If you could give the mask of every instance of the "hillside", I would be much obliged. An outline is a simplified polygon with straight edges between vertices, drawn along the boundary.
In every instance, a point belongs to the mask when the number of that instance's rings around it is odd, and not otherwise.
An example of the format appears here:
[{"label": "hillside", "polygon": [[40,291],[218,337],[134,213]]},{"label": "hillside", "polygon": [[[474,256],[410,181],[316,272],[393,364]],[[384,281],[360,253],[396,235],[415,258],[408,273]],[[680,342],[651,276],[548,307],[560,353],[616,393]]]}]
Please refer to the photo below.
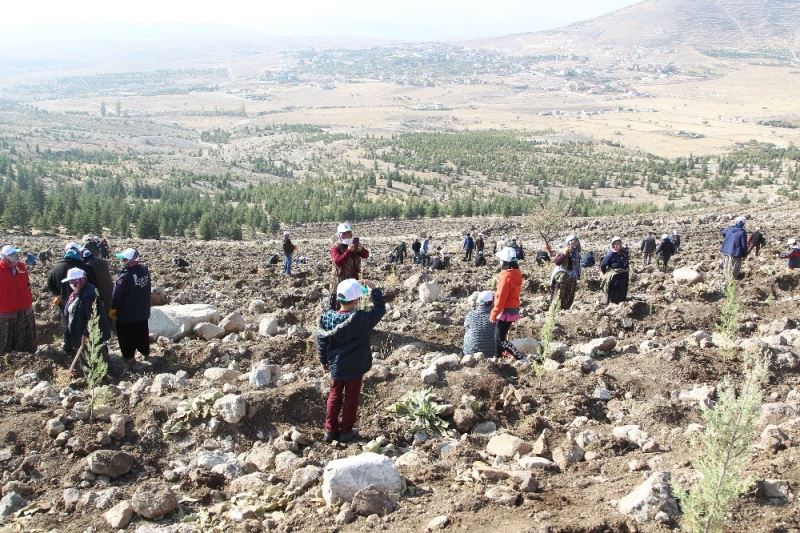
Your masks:
[{"label": "hillside", "polygon": [[797,50],[800,45],[800,3],[789,0],[647,0],[603,16],[550,31],[514,35],[472,42],[471,46],[494,49],[519,54],[566,53],[594,57],[616,57],[637,54],[651,54],[657,50],[673,52],[697,51],[714,56],[753,57],[758,56],[797,61]]}]

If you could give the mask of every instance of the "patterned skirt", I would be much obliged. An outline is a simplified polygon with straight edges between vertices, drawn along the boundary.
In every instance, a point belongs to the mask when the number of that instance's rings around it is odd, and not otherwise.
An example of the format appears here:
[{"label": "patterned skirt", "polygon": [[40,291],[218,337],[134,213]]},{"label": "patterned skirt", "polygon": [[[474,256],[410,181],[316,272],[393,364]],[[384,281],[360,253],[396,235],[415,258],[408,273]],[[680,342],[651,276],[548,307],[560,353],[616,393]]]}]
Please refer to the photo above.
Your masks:
[{"label": "patterned skirt", "polygon": [[19,312],[15,317],[5,318],[0,318],[0,354],[4,354],[10,352],[23,352],[34,353],[36,350],[36,326],[34,312],[31,310]]}]

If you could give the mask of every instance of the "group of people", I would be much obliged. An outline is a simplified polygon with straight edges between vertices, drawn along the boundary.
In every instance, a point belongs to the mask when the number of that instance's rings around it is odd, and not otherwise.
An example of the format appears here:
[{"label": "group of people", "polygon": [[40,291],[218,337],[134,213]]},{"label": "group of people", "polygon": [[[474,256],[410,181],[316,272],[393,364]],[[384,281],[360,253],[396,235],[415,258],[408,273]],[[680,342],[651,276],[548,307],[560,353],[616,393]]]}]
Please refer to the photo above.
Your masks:
[{"label": "group of people", "polygon": [[[96,314],[103,344],[111,338],[112,329],[116,332],[123,358],[129,365],[134,359],[137,350],[144,356],[149,356],[149,332],[148,321],[150,314],[151,283],[149,270],[141,261],[140,253],[131,247],[116,254],[122,268],[113,282],[109,266],[103,255],[107,255],[107,241],[87,234],[80,244],[73,242],[66,245],[61,259],[54,264],[47,276],[47,287],[53,298],[52,303],[58,310],[63,331],[63,351],[69,356],[77,356],[89,339],[90,320]],[[0,354],[12,351],[31,352],[36,351],[36,329],[29,275],[21,257],[21,250],[7,244],[0,251]]]}]

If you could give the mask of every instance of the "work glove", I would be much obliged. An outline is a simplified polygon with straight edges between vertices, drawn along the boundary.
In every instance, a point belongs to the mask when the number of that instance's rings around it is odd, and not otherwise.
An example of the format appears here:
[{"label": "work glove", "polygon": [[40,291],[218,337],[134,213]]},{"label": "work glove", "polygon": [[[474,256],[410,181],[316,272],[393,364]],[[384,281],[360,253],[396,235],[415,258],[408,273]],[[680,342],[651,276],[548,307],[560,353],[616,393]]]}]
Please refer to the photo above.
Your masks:
[{"label": "work glove", "polygon": [[60,296],[55,296],[52,301],[52,306],[55,307],[60,306],[61,302],[61,300]]},{"label": "work glove", "polygon": [[108,317],[112,320],[116,320],[118,315],[118,311],[119,310],[111,308],[113,309],[109,309],[108,313]]}]

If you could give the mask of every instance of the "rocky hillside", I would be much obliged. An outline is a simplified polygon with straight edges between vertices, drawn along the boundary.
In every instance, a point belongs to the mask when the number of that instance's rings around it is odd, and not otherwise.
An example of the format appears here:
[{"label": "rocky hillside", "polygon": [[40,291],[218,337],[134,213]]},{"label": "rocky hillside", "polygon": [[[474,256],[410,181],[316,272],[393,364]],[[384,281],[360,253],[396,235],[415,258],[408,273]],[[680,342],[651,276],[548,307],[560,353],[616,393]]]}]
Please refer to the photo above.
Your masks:
[{"label": "rocky hillside", "polygon": [[[155,284],[159,334],[150,358],[124,370],[112,339],[110,375],[90,416],[86,381],[69,377],[58,343],[59,327],[45,292],[45,269],[33,270],[41,349],[34,355],[12,353],[3,360],[0,375],[0,529],[12,531],[367,531],[665,531],[681,522],[681,512],[669,483],[686,488],[697,478],[691,436],[704,430],[703,410],[714,406],[722,377],[740,378],[740,363],[747,352],[769,358],[769,377],[747,467],[755,483],[734,505],[726,523],[731,530],[788,530],[797,526],[796,497],[800,475],[800,329],[799,273],[790,273],[775,255],[795,230],[796,203],[750,208],[748,228],[762,227],[769,246],[745,262],[740,289],[740,317],[734,350],[725,352],[716,329],[723,301],[718,264],[718,231],[738,213],[698,212],[654,218],[574,219],[565,221],[564,233],[577,232],[587,249],[605,250],[611,234],[623,234],[635,250],[643,232],[679,229],[685,240],[673,266],[687,276],[641,267],[634,251],[629,301],[618,306],[601,304],[597,269],[585,270],[574,308],[558,316],[552,360],[512,362],[460,354],[462,324],[475,292],[492,286],[498,268],[493,257],[483,269],[456,261],[451,270],[424,275],[412,264],[392,270],[382,263],[394,243],[423,231],[433,233],[434,244],[458,249],[461,231],[483,229],[490,241],[502,235],[519,235],[530,251],[537,248],[531,229],[519,220],[460,219],[373,223],[356,228],[378,260],[366,266],[366,276],[384,288],[389,309],[372,340],[375,364],[366,377],[360,411],[361,441],[346,445],[321,442],[328,380],[316,360],[313,332],[328,281],[329,225],[293,228],[295,240],[310,260],[288,280],[264,259],[278,250],[278,242],[131,241],[112,244],[138,246],[152,270]],[[523,318],[510,331],[520,347],[533,356],[544,323],[549,270],[524,260]],[[445,434],[425,433],[387,409],[410,391],[427,387],[439,405]],[[15,237],[14,242],[30,249],[57,248],[70,236]],[[181,272],[170,265],[174,254],[184,255],[192,265]]]},{"label": "rocky hillside", "polygon": [[751,54],[790,58],[796,61],[800,35],[800,4],[791,0],[647,0],[603,16],[550,31],[507,36],[473,43],[476,46],[503,50],[511,53],[536,55],[550,53],[587,55],[591,57],[641,55],[657,50],[692,50],[719,56],[747,57]]}]

